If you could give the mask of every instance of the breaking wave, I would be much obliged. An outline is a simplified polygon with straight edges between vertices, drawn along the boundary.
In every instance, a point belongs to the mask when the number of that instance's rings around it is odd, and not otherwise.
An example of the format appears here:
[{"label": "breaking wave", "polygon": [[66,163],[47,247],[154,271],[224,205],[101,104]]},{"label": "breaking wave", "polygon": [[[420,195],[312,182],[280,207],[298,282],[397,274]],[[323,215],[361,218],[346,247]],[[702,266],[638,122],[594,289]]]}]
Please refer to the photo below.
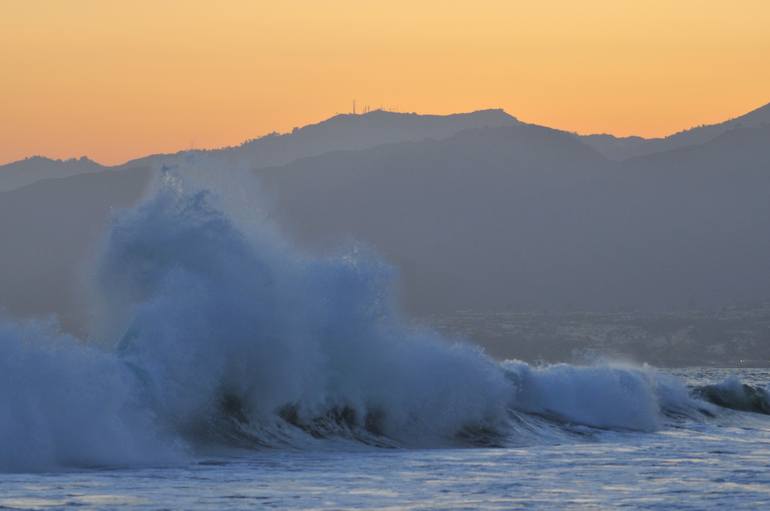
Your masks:
[{"label": "breaking wave", "polygon": [[55,324],[2,322],[0,332],[0,470],[34,470],[73,466],[175,463],[206,447],[301,447],[327,445],[331,440],[386,447],[469,445],[504,445],[608,430],[653,431],[674,420],[698,420],[717,413],[718,406],[767,412],[767,397],[738,384],[691,391],[680,381],[650,368],[606,365],[587,367],[560,365],[534,367],[521,362],[496,362],[474,346],[410,324],[400,316],[391,292],[392,270],[362,248],[335,257],[313,258],[300,254],[268,227],[244,229],[218,206],[210,192],[186,190],[177,179],[167,178],[147,201],[116,216],[107,235],[94,280],[96,302],[93,335],[84,341],[59,333]]},{"label": "breaking wave", "polygon": [[695,394],[704,400],[724,408],[741,411],[752,412],[761,414],[770,415],[770,393],[764,388],[743,383],[738,378],[733,376],[718,384],[706,385],[700,386],[695,389]]}]

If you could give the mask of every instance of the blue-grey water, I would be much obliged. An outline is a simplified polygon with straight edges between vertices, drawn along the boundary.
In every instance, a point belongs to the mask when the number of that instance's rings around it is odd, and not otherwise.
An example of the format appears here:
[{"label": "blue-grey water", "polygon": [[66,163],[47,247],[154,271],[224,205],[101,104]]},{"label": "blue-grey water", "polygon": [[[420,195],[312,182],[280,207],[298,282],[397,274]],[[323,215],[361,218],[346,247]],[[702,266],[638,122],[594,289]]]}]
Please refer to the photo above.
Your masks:
[{"label": "blue-grey water", "polygon": [[[603,509],[624,507],[634,509],[761,509],[770,506],[770,416],[752,412],[724,410],[716,417],[673,421],[656,431],[642,432],[587,429],[584,434],[528,440],[518,445],[490,448],[473,447],[424,449],[366,447],[342,443],[306,449],[273,449],[240,450],[218,455],[199,454],[186,462],[160,466],[63,469],[47,472],[0,475],[0,508],[11,509],[340,509],[349,508],[372,509]],[[759,388],[770,382],[769,369],[690,369],[674,371],[692,387],[733,377]]]}]

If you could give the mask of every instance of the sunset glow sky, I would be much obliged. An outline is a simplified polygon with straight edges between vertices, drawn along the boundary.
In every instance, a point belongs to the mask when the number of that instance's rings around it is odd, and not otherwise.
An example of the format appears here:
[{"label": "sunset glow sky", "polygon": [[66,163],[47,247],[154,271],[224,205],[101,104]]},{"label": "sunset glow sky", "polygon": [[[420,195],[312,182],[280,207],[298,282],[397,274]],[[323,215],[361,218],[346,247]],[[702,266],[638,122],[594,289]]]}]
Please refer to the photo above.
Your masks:
[{"label": "sunset glow sky", "polygon": [[110,165],[151,153],[232,145],[274,130],[283,131],[352,110],[352,103],[422,113],[447,113],[499,107],[525,121],[576,131],[655,136],[733,117],[770,102],[770,3],[766,0],[527,1],[485,0],[454,2],[433,0],[181,1],[0,0],[0,164],[36,154],[59,158],[86,155]]}]

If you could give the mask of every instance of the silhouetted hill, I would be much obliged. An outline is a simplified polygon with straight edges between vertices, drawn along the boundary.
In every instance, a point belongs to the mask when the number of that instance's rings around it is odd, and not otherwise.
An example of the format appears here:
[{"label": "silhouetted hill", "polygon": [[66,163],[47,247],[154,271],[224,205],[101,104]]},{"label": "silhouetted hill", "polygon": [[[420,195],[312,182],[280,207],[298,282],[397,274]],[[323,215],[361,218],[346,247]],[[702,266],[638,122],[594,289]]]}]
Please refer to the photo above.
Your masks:
[{"label": "silhouetted hill", "polygon": [[770,205],[766,198],[770,185],[770,128],[735,129],[706,144],[621,163],[607,161],[565,133],[530,126],[466,131],[444,141],[392,145],[359,152],[334,153],[259,172],[276,203],[276,218],[309,247],[323,251],[349,238],[367,241],[403,270],[407,305],[420,313],[461,309],[486,310],[599,310],[628,309],[663,310],[694,305],[717,306],[769,299]]},{"label": "silhouetted hill", "polygon": [[369,148],[384,144],[446,138],[464,130],[485,127],[510,126],[520,124],[515,118],[498,109],[451,115],[419,115],[411,113],[398,113],[378,110],[363,114],[342,114],[316,124],[294,129],[290,134],[273,134],[247,142],[238,147],[214,151],[230,161],[246,162],[254,168],[286,164],[294,160],[340,150],[356,150]]},{"label": "silhouetted hill", "polygon": [[[316,124],[294,129],[291,133],[281,134],[275,133],[246,142],[240,146],[209,150],[182,151],[175,154],[158,154],[139,158],[112,168],[147,167],[159,168],[163,165],[173,165],[197,154],[205,154],[210,161],[223,168],[243,168],[254,169],[267,166],[282,165],[297,159],[339,150],[352,150],[368,148],[389,143],[445,138],[465,129],[515,125],[519,123],[516,119],[499,109],[448,115],[420,115],[408,113],[398,113],[379,110],[360,115],[342,114]],[[42,180],[104,170],[108,168],[85,158],[66,160],[53,160],[41,157],[33,157],[0,167],[0,191],[12,190]]]},{"label": "silhouetted hill", "polygon": [[[269,166],[283,165],[298,159],[341,150],[359,150],[386,144],[430,139],[441,140],[466,129],[513,126],[521,124],[516,118],[498,108],[473,112],[448,115],[422,115],[378,110],[364,114],[341,114],[316,124],[294,129],[291,133],[281,134],[275,133],[248,141],[239,146],[208,150],[183,151],[173,154],[148,155],[115,167],[116,168],[173,165],[182,158],[201,153],[217,159],[220,166],[256,169]],[[737,118],[718,124],[693,128],[664,138],[618,137],[604,134],[575,135],[609,159],[622,160],[706,142],[729,130],[741,127],[760,127],[770,124],[770,103]],[[104,170],[106,167],[85,158],[66,160],[54,160],[42,157],[31,157],[24,160],[0,166],[0,191],[12,190],[42,180]]]},{"label": "silhouetted hill", "polygon": [[664,138],[646,139],[639,137],[616,137],[604,134],[581,136],[583,140],[610,159],[619,160],[656,153],[689,146],[702,144],[712,140],[732,129],[770,126],[770,103],[738,117],[721,123],[712,125],[700,126],[679,132]]},{"label": "silhouetted hill", "polygon": [[55,160],[38,156],[28,158],[5,165],[0,165],[0,192],[19,188],[41,180],[67,177],[79,174],[97,172],[106,168],[85,157],[77,159],[61,160]]}]

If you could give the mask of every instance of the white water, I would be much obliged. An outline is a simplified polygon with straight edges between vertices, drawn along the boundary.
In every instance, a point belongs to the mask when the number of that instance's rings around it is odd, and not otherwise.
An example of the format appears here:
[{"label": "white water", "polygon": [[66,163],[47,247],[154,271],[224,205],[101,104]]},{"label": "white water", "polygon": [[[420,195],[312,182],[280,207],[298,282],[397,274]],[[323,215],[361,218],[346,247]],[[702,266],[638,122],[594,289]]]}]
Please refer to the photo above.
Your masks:
[{"label": "white water", "polygon": [[[522,443],[500,448],[390,449],[357,446],[328,440],[314,448],[239,450],[227,453],[199,453],[195,458],[169,466],[101,468],[0,475],[0,507],[16,509],[252,509],[256,508],[305,509],[604,509],[623,507],[635,509],[763,509],[770,505],[770,421],[764,415],[726,411],[721,417],[709,421],[684,423],[650,432],[585,431],[583,435],[545,437],[541,434]],[[722,378],[724,370],[678,370],[678,378],[693,384]],[[770,381],[770,371],[753,372],[737,371],[741,378],[754,384]]]}]

